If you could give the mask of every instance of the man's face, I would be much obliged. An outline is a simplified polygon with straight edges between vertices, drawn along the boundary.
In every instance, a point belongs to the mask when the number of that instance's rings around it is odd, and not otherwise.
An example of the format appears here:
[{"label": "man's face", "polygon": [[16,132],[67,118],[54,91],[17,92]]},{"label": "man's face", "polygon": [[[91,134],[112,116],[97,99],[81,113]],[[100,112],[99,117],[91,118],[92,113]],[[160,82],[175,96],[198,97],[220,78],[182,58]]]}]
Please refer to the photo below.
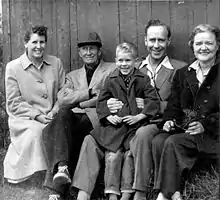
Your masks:
[{"label": "man's face", "polygon": [[85,64],[90,65],[95,64],[97,61],[99,57],[101,52],[100,52],[99,48],[95,45],[86,45],[79,48],[79,55],[82,59]]},{"label": "man's face", "polygon": [[145,37],[145,46],[146,46],[149,53],[150,58],[153,60],[158,61],[162,59],[166,54],[167,53],[167,49],[170,43],[170,38],[168,38],[168,33],[165,26],[150,26],[147,31],[147,35]]},{"label": "man's face", "polygon": [[126,53],[122,51],[119,51],[116,56],[116,65],[120,71],[123,75],[128,75],[132,72],[134,68],[135,60],[132,55],[131,53]]}]

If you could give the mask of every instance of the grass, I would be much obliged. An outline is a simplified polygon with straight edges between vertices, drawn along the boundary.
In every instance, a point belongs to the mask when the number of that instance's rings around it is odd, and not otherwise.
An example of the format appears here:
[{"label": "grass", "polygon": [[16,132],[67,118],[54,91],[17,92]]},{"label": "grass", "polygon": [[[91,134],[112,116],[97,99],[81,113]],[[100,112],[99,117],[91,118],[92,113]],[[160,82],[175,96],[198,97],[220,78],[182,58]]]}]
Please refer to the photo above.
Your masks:
[{"label": "grass", "polygon": [[[213,168],[209,171],[201,171],[198,173],[191,175],[189,180],[185,184],[185,188],[183,192],[184,200],[220,200],[219,193],[219,173]],[[0,199],[3,200],[47,200],[50,193],[50,191],[45,190],[42,186],[43,181],[45,173],[41,172],[35,174],[31,179],[21,184],[15,186],[7,183],[3,184],[3,182],[0,183]],[[5,153],[5,150],[0,149],[0,180],[3,180],[3,168],[2,164]],[[152,191],[151,197],[147,198],[147,200],[152,200],[156,198],[156,197]],[[95,199],[103,200],[104,196],[92,198]],[[68,200],[72,200],[76,198],[73,197],[68,197]]]}]

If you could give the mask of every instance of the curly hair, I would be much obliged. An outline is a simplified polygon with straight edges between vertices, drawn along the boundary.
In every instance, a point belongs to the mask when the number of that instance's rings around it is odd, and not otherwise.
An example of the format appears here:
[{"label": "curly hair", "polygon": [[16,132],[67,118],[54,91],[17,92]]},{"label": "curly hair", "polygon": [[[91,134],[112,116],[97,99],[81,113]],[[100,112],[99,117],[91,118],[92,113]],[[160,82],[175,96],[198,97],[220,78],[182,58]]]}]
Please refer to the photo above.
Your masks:
[{"label": "curly hair", "polygon": [[[188,44],[191,49],[193,50],[193,45],[195,36],[199,33],[208,32],[213,33],[215,36],[217,44],[219,44],[220,46],[220,29],[218,27],[208,24],[200,24],[196,26],[192,32],[190,37],[189,40]],[[220,50],[219,48],[216,54],[216,56],[220,57]]]},{"label": "curly hair", "polygon": [[147,24],[145,28],[145,35],[147,35],[147,30],[148,32],[149,27],[154,26],[162,26],[166,28],[167,32],[167,35],[169,39],[171,36],[171,31],[169,26],[162,22],[158,19],[153,19],[151,20],[147,23]]},{"label": "curly hair", "polygon": [[26,44],[30,39],[32,34],[38,34],[40,36],[44,36],[45,38],[46,43],[47,41],[47,27],[43,25],[38,25],[31,27],[30,30],[26,31],[25,35],[24,36],[24,40]]}]

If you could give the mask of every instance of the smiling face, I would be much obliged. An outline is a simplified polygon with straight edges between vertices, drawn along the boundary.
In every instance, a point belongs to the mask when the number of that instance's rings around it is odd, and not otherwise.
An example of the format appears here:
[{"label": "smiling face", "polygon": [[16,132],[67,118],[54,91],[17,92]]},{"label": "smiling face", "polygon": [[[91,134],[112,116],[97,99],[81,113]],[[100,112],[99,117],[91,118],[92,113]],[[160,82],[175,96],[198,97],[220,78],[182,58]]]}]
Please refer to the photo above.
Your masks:
[{"label": "smiling face", "polygon": [[219,45],[216,40],[216,38],[214,34],[208,31],[204,32],[197,33],[194,37],[193,46],[194,55],[199,61],[204,63],[209,62],[215,59],[217,50],[218,50]]},{"label": "smiling face", "polygon": [[79,55],[82,59],[84,63],[88,65],[92,65],[96,63],[98,60],[101,53],[99,48],[95,45],[86,45],[79,48]]},{"label": "smiling face", "polygon": [[25,47],[27,52],[28,57],[32,60],[41,59],[43,57],[46,46],[46,43],[45,36],[40,36],[36,33],[32,33],[34,34],[31,34],[29,41],[25,43]]},{"label": "smiling face", "polygon": [[149,53],[150,59],[155,62],[159,61],[166,55],[168,46],[169,46],[170,42],[170,38],[168,38],[168,32],[165,26],[150,26],[147,31],[147,33],[145,37],[145,46],[146,46]]},{"label": "smiling face", "polygon": [[128,75],[133,71],[135,64],[135,60],[132,54],[133,53],[130,53],[122,51],[118,51],[116,55],[116,65],[120,71],[123,75]]}]

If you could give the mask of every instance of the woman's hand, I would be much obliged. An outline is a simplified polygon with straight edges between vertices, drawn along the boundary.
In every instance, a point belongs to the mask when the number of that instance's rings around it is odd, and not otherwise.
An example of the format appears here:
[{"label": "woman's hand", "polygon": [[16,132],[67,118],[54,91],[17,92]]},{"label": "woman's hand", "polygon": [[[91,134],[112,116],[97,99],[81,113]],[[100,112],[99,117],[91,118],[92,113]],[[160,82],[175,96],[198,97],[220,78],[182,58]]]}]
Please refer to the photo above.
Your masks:
[{"label": "woman's hand", "polygon": [[116,115],[109,115],[106,119],[111,123],[115,125],[116,125],[122,122],[122,118]]},{"label": "woman's hand", "polygon": [[119,109],[120,110],[122,108],[123,104],[123,102],[115,98],[109,98],[111,99],[107,100],[107,106],[112,114],[115,113],[117,113]]},{"label": "woman's hand", "polygon": [[168,122],[167,120],[163,126],[163,130],[169,132],[173,127],[174,129],[174,122],[172,120],[168,120]]},{"label": "woman's hand", "polygon": [[49,116],[43,115],[39,115],[35,117],[35,120],[43,124],[49,124],[47,123],[51,122],[52,118],[47,117]]},{"label": "woman's hand", "polygon": [[200,123],[202,122],[196,121],[195,122],[191,122],[188,126],[188,128],[185,132],[191,135],[194,135],[203,133],[205,130],[202,124]]}]

